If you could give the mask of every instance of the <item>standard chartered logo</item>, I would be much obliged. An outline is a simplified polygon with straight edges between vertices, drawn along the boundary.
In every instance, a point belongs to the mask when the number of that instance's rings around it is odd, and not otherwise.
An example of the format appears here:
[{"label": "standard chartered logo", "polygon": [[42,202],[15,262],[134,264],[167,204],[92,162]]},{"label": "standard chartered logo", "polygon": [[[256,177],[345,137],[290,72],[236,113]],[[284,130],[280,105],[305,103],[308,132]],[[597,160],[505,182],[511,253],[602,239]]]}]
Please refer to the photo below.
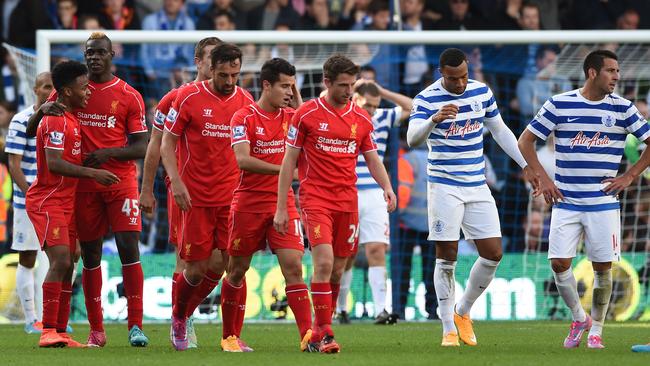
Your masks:
[{"label": "standard chartered logo", "polygon": [[356,151],[356,141],[351,141],[347,148],[347,153],[350,154],[354,154]]},{"label": "standard chartered logo", "polygon": [[116,120],[115,116],[110,116],[107,121],[107,127],[110,128],[115,128]]}]

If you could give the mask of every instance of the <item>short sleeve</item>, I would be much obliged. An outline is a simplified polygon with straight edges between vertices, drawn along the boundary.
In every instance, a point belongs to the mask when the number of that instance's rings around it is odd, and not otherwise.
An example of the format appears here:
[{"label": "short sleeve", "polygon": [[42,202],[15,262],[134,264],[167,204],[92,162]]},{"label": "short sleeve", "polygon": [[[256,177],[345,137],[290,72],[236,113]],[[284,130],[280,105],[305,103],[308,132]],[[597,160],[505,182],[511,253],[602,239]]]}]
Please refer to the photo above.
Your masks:
[{"label": "short sleeve", "polygon": [[236,144],[243,143],[250,143],[250,138],[248,132],[249,130],[247,120],[253,114],[249,113],[245,113],[250,110],[247,108],[245,108],[240,110],[234,114],[231,120],[231,146]]},{"label": "short sleeve", "polygon": [[180,94],[173,103],[167,114],[165,125],[165,129],[171,133],[177,136],[182,135],[185,130],[190,123],[191,111],[186,99],[181,102]]},{"label": "short sleeve", "polygon": [[307,125],[302,119],[302,114],[297,110],[288,126],[286,141],[286,144],[292,147],[301,149],[304,145],[305,139],[307,132]]},{"label": "short sleeve", "polygon": [[430,103],[426,99],[422,94],[418,94],[413,100],[413,104],[410,115],[409,120],[421,119],[425,120],[437,113],[437,109]]},{"label": "short sleeve", "polygon": [[364,134],[360,140],[360,145],[359,149],[360,153],[363,153],[375,150],[377,150],[377,146],[374,140],[373,135],[373,129],[371,124],[361,121],[369,127],[364,130]]},{"label": "short sleeve", "polygon": [[23,155],[27,145],[26,126],[22,123],[16,120],[12,120],[10,123],[7,135],[6,140],[5,152],[10,154],[19,155]]},{"label": "short sleeve", "polygon": [[157,106],[154,114],[153,127],[161,131],[164,130],[165,124],[165,120],[169,111],[169,110],[174,99],[175,94],[170,92],[165,95],[159,102]]},{"label": "short sleeve", "polygon": [[497,117],[500,115],[498,107],[492,91],[488,88],[487,91],[487,95],[489,96],[484,106],[485,110],[485,118],[488,119],[492,119]]},{"label": "short sleeve", "polygon": [[127,89],[127,95],[129,95],[130,101],[126,115],[127,132],[130,134],[136,133],[147,132],[148,130],[146,124],[146,112],[143,99],[139,92],[133,89]]},{"label": "short sleeve", "polygon": [[556,115],[551,112],[555,110],[554,109],[552,99],[545,102],[544,104],[530,122],[527,129],[541,139],[546,140],[551,133],[555,128],[557,124],[559,119]]},{"label": "short sleeve", "polygon": [[52,116],[47,116],[44,121],[44,127],[42,131],[43,145],[45,148],[57,150],[64,150],[65,142],[65,128],[64,117]]},{"label": "short sleeve", "polygon": [[640,113],[636,107],[632,104],[626,113],[627,117],[624,121],[625,128],[627,132],[632,134],[640,140],[643,141],[650,137],[650,127],[648,123],[644,117]]}]

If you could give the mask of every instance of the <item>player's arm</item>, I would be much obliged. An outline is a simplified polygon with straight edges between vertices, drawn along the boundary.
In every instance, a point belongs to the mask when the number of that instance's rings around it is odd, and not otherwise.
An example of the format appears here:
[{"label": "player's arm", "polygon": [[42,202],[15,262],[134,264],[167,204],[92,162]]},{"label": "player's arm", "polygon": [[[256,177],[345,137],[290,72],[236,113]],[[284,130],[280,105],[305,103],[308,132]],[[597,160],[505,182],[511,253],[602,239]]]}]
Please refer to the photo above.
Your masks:
[{"label": "player's arm", "polygon": [[84,161],[84,165],[96,168],[103,164],[111,158],[122,161],[137,160],[145,157],[147,150],[148,133],[146,132],[135,133],[129,134],[129,142],[126,147],[118,148],[110,148],[98,149],[89,154]]},{"label": "player's arm", "polygon": [[29,185],[23,172],[20,166],[22,161],[22,155],[10,153],[8,155],[8,169],[11,177],[13,181],[19,188],[23,193],[26,193]]},{"label": "player's arm", "polygon": [[382,87],[378,84],[375,83],[379,89],[381,97],[390,101],[401,108],[401,115],[397,117],[397,120],[400,121],[407,119],[410,115],[413,105],[413,99],[411,98],[396,92],[394,92]]},{"label": "player's arm", "polygon": [[273,164],[266,162],[254,157],[250,156],[250,144],[247,142],[241,142],[233,145],[233,149],[239,169],[255,173],[269,175],[278,175],[280,171],[280,165]]},{"label": "player's arm", "polygon": [[62,116],[66,109],[67,106],[55,101],[44,103],[29,117],[27,125],[26,132],[27,137],[32,137],[36,136],[37,129],[40,122],[45,115],[58,116]]},{"label": "player's arm", "polygon": [[518,147],[521,153],[531,170],[531,175],[529,180],[533,186],[534,192],[533,191],[534,196],[543,195],[547,203],[554,203],[564,199],[563,195],[545,171],[542,166],[538,158],[536,150],[536,142],[537,136],[528,129],[526,129],[519,138],[518,143]]},{"label": "player's arm", "polygon": [[154,180],[160,161],[160,153],[162,136],[162,132],[156,128],[152,128],[150,139],[148,144],[143,166],[142,186],[139,198],[139,203],[143,212],[150,214],[152,213],[156,203],[153,193]]},{"label": "player's arm", "polygon": [[177,166],[177,161],[175,152],[175,148],[178,141],[179,137],[167,130],[163,132],[160,150],[160,154],[162,161],[171,183],[172,193],[176,202],[181,210],[186,211],[191,207],[191,199],[187,188],[180,177]]},{"label": "player's arm", "polygon": [[294,172],[300,152],[300,149],[287,145],[280,170],[278,181],[278,194],[276,210],[273,222],[275,230],[282,234],[287,232],[288,228],[289,216],[288,218],[287,199],[288,193],[293,177]]},{"label": "player's arm", "polygon": [[444,105],[442,108],[434,113],[430,114],[418,108],[417,101],[415,101],[415,110],[411,111],[407,133],[407,142],[409,146],[414,147],[420,145],[425,142],[432,130],[436,124],[448,119],[455,119],[458,112],[458,106],[451,104]]},{"label": "player's arm", "polygon": [[508,127],[503,120],[500,114],[498,114],[494,117],[485,119],[485,125],[491,133],[497,143],[504,151],[509,156],[525,171],[527,171],[528,165],[518,147],[518,141],[514,134]]},{"label": "player's arm", "polygon": [[106,170],[90,168],[70,163],[62,158],[63,150],[59,149],[45,148],[45,155],[48,168],[52,173],[64,176],[83,178],[89,178],[93,179],[99,183],[108,186],[115,183],[119,183],[120,179],[116,175]]},{"label": "player's arm", "polygon": [[[608,185],[602,191],[608,194],[617,194],[629,186],[640,175],[650,166],[650,148],[646,148],[641,154],[638,161],[631,166],[624,174],[614,178],[608,178],[602,181]],[[644,141],[647,146],[650,146],[650,136]]]},{"label": "player's arm", "polygon": [[368,169],[372,176],[384,191],[384,198],[388,204],[387,208],[388,212],[393,212],[395,209],[397,200],[387,173],[383,164],[376,150],[372,150],[363,153]]}]

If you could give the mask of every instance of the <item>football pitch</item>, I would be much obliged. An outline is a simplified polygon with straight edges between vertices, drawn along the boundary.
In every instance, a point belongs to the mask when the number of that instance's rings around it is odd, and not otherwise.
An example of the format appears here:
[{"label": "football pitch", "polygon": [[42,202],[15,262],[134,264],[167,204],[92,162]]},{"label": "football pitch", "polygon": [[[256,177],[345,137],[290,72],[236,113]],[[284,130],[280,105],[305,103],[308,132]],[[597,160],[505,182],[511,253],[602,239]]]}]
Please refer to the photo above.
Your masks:
[{"label": "football pitch", "polygon": [[[566,350],[562,348],[562,342],[568,330],[568,322],[474,322],[479,345],[475,347],[445,348],[439,346],[441,327],[440,322],[418,323],[403,323],[392,326],[378,326],[370,324],[334,325],[336,337],[343,351],[335,355],[299,353],[297,330],[293,324],[246,324],[242,336],[256,352],[240,354],[227,354],[221,351],[217,343],[221,330],[218,324],[196,324],[199,348],[182,352],[175,352],[169,342],[169,326],[164,324],[146,324],[144,328],[150,339],[149,347],[141,349],[129,347],[126,337],[126,326],[122,324],[111,324],[106,327],[108,343],[104,349],[41,349],[37,348],[38,336],[24,334],[21,325],[0,325],[1,365],[108,365],[119,366],[142,365],[269,365],[280,366],[311,365],[462,365],[551,365],[555,366],[594,365],[650,365],[650,354],[631,353],[630,348],[633,344],[650,342],[650,324],[634,322],[605,324],[604,341],[607,348],[603,350],[590,350],[585,347],[586,338],[579,349]],[[85,341],[88,326],[76,325],[73,337],[79,341]]]}]

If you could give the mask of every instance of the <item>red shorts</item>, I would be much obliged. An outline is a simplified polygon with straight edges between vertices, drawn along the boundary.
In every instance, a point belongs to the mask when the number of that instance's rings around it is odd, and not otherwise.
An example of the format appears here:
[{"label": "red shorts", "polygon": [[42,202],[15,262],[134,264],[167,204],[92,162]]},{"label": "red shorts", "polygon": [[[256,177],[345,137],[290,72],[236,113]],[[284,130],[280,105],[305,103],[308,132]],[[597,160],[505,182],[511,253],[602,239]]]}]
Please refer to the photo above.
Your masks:
[{"label": "red shorts", "polygon": [[182,244],[182,248],[179,248],[180,258],[186,261],[198,261],[208,259],[214,249],[226,250],[228,241],[228,225],[230,206],[221,206],[217,207],[193,207],[188,211],[181,211],[181,236],[179,240]]},{"label": "red shorts", "polygon": [[177,245],[178,241],[178,235],[180,231],[180,223],[181,211],[175,201],[172,193],[170,188],[168,188],[167,193],[167,204],[168,224],[169,236],[168,240],[170,244]]},{"label": "red shorts", "polygon": [[278,249],[294,249],[304,252],[304,244],[301,226],[297,215],[290,219],[288,232],[283,235],[277,232],[273,226],[274,213],[247,213],[235,211],[231,211],[229,226],[228,254],[232,256],[251,256],[255,252],[259,250],[264,250],[268,244],[273,252]]},{"label": "red shorts", "polygon": [[80,241],[91,241],[102,238],[108,231],[109,225],[113,232],[141,232],[141,218],[139,206],[139,197],[137,187],[114,191],[98,192],[77,192],[75,204],[77,229]]},{"label": "red shorts", "polygon": [[40,244],[42,248],[60,245],[69,246],[71,252],[74,252],[76,248],[77,233],[75,227],[75,216],[74,212],[63,212],[53,208],[51,209],[43,209],[40,211],[27,211],[28,216],[33,225]]},{"label": "red shorts", "polygon": [[325,244],[332,245],[335,257],[350,257],[356,255],[358,248],[359,229],[358,218],[358,212],[343,212],[319,210],[313,210],[303,209],[301,211],[302,221],[305,226],[310,246],[314,247],[318,245]]}]

